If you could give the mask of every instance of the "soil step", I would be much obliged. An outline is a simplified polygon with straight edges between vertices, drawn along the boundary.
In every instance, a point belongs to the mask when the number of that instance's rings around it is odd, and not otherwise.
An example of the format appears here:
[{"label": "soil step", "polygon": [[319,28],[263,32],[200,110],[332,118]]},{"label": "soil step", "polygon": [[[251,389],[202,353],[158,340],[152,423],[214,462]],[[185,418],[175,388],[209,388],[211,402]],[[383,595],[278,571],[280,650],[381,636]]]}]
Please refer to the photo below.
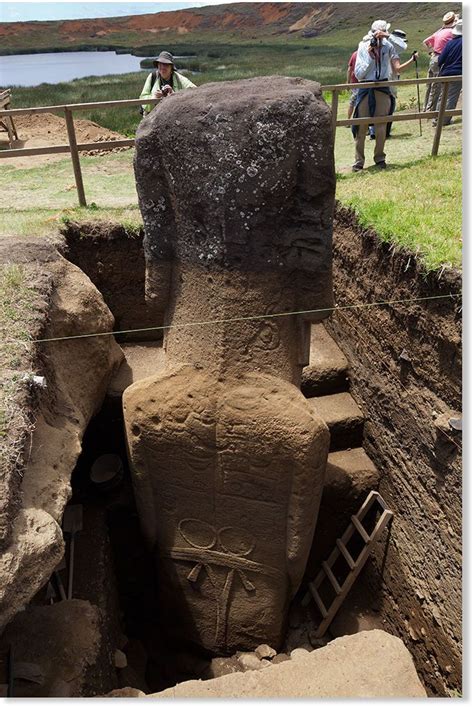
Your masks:
[{"label": "soil step", "polygon": [[317,413],[326,423],[331,434],[330,451],[341,450],[349,448],[360,447],[362,443],[363,431],[365,417],[350,393],[344,392],[334,394],[308,398],[308,402],[314,407]]},{"label": "soil step", "polygon": [[165,362],[165,353],[161,342],[141,342],[121,345],[125,358],[110,384],[107,394],[111,396],[121,396],[124,390],[133,383],[139,380],[158,373],[164,368]]},{"label": "soil step", "polygon": [[314,577],[322,561],[327,558],[338,538],[342,535],[350,518],[358,509],[371,490],[378,490],[380,479],[380,472],[362,448],[358,447],[351,449],[329,452],[326,472],[326,476],[314,538],[315,540],[309,556],[306,573],[307,577]]},{"label": "soil step", "polygon": [[326,330],[323,324],[315,324],[311,326],[310,364],[303,369],[302,376],[301,390],[306,397],[310,397],[330,394],[345,391],[349,389],[348,370],[348,361],[344,354],[334,340]]},{"label": "soil step", "polygon": [[330,452],[328,456],[325,489],[329,487],[336,493],[352,497],[356,500],[355,506],[359,505],[361,496],[365,496],[373,489],[377,489],[380,478],[380,474],[377,468],[361,446],[351,449]]}]

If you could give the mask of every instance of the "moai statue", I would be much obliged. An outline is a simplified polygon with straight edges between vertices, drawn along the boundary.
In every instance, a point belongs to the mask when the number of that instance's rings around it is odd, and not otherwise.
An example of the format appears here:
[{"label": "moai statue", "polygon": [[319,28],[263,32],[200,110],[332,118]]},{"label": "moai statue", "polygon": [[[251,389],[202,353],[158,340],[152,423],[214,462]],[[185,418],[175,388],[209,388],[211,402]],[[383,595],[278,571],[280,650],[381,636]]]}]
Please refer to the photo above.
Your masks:
[{"label": "moai statue", "polygon": [[310,323],[326,317],[333,302],[331,252],[335,178],[330,111],[322,99],[319,84],[297,78],[269,77],[211,84],[165,98],[141,124],[137,134],[135,168],[138,193],[144,222],[148,298],[165,320],[166,369],[129,387],[124,394],[125,421],[136,499],[144,533],[156,556],[159,590],[157,612],[172,625],[174,634],[218,653],[254,648],[263,641],[278,647],[285,631],[288,605],[301,582],[314,531],[323,484],[329,441],[328,429],[299,391],[301,370],[308,358]]}]

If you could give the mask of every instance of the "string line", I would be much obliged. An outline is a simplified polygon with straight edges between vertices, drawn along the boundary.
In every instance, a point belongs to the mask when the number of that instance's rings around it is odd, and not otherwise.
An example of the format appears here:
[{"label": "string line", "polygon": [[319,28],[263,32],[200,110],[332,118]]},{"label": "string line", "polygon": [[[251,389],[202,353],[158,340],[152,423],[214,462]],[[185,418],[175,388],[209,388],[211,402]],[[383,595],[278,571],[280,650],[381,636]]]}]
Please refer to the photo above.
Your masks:
[{"label": "string line", "polygon": [[462,293],[451,293],[446,295],[430,296],[408,299],[392,300],[369,303],[362,303],[347,305],[305,310],[238,317],[164,325],[132,329],[64,336],[60,337],[43,338],[27,340],[4,340],[10,343],[34,343],[34,344],[85,338],[107,336],[152,331],[166,330],[189,327],[202,326],[216,324],[228,324],[232,323],[299,315],[312,314],[373,307],[389,305],[406,304],[433,300],[450,299],[460,297]]}]

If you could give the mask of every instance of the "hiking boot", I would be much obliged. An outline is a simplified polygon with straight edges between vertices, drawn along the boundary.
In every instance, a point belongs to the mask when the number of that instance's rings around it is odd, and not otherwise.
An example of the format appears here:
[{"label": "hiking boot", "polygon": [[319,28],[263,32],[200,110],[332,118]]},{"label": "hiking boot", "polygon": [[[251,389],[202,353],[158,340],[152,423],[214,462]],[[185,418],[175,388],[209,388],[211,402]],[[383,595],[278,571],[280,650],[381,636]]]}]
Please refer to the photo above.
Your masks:
[{"label": "hiking boot", "polygon": [[386,163],[385,161],[382,161],[375,163],[375,166],[380,169],[386,169],[387,167]]},{"label": "hiking boot", "polygon": [[352,172],[359,172],[363,170],[363,166],[355,164],[355,165],[352,166]]}]

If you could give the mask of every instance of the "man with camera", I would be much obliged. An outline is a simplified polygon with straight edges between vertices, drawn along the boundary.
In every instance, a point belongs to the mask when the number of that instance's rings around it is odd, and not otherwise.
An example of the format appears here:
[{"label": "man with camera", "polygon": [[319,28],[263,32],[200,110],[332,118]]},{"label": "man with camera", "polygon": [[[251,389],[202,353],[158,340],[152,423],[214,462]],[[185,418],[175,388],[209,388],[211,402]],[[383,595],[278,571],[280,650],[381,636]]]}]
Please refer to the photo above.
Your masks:
[{"label": "man with camera", "polygon": [[[373,23],[370,31],[359,44],[354,73],[359,82],[380,81],[388,81],[393,73],[398,73],[400,69],[400,60],[397,51],[392,43],[388,40],[390,24],[382,20],[378,20]],[[359,88],[354,113],[354,118],[385,116],[390,115],[394,109],[395,102],[389,86],[376,88]],[[352,169],[356,172],[363,170],[365,159],[365,145],[366,131],[364,126],[353,126],[352,130],[356,142],[355,161]],[[386,167],[384,147],[386,138],[386,123],[377,123],[375,127],[375,140],[374,161],[377,167],[382,169]]]},{"label": "man with camera", "polygon": [[[162,51],[158,57],[152,61],[155,71],[148,75],[141,93],[140,98],[147,99],[165,97],[177,91],[197,87],[186,77],[175,70],[173,55],[167,51]],[[142,105],[142,115],[145,115],[153,109],[153,104]]]}]

